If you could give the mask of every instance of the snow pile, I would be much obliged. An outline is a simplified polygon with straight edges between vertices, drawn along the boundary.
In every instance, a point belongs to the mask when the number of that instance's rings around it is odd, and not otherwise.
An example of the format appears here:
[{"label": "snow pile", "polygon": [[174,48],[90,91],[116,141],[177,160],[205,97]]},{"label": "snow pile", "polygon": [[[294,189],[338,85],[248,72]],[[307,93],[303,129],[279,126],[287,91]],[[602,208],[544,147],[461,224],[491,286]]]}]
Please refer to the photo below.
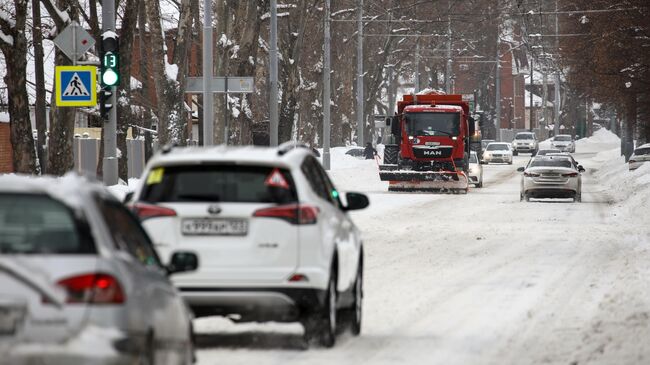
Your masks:
[{"label": "snow pile", "polygon": [[109,186],[107,188],[118,200],[123,201],[127,194],[134,191],[140,182],[140,179],[136,178],[132,178],[128,180],[128,184],[125,184],[122,180],[120,184]]},{"label": "snow pile", "polygon": [[650,203],[650,164],[646,163],[634,171],[629,171],[629,167],[624,158],[620,153],[618,149],[613,149],[608,151],[604,151],[598,154],[594,159],[596,161],[602,161],[602,165],[596,175],[616,204],[620,211],[623,215],[633,217],[640,217],[639,212],[645,211]]},{"label": "snow pile", "polygon": [[[345,154],[350,150],[355,149],[363,149],[360,147],[337,147],[331,148],[330,152],[331,168],[328,172],[338,189],[343,191],[384,192],[387,190],[387,182],[379,181],[378,164],[381,160],[383,150],[382,146],[375,147],[380,155],[377,159],[367,160],[363,157],[356,157]],[[322,149],[318,151],[322,154]]]},{"label": "snow pile", "polygon": [[605,129],[601,129],[593,133],[592,137],[581,139],[576,141],[576,152],[583,153],[597,153],[603,151],[609,150],[616,148],[620,146],[620,138],[610,131]]}]

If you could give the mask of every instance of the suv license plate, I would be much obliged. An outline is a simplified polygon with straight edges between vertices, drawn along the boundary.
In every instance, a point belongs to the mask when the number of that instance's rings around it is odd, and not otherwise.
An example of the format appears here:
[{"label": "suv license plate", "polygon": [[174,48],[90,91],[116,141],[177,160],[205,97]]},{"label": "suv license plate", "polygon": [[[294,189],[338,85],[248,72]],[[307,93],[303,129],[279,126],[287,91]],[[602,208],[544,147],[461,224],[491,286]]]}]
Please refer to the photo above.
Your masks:
[{"label": "suv license plate", "polygon": [[186,219],[182,221],[182,233],[185,235],[247,235],[248,223],[246,220],[224,219]]}]

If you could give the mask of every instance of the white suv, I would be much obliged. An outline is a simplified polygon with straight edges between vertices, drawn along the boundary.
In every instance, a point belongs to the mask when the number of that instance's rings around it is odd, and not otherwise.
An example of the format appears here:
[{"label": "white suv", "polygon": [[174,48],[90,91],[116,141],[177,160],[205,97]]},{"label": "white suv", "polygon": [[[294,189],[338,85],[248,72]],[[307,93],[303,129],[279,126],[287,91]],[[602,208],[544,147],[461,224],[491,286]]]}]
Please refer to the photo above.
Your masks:
[{"label": "white suv", "polygon": [[355,335],[359,334],[361,323],[363,250],[359,232],[348,215],[347,211],[366,208],[370,202],[364,194],[346,193],[346,205],[341,202],[339,194],[311,150],[302,145],[286,144],[276,148],[245,147],[175,148],[156,155],[147,165],[140,185],[133,194],[131,206],[152,238],[163,260],[168,260],[172,251],[191,250],[198,253],[202,266],[195,272],[175,276],[173,281],[197,316],[224,315],[236,321],[299,321],[304,325],[306,338],[328,347],[334,346],[337,321],[349,325]]},{"label": "white suv", "polygon": [[518,132],[512,142],[513,151],[513,155],[517,156],[521,152],[530,153],[534,156],[538,150],[538,142],[535,134],[531,132]]}]

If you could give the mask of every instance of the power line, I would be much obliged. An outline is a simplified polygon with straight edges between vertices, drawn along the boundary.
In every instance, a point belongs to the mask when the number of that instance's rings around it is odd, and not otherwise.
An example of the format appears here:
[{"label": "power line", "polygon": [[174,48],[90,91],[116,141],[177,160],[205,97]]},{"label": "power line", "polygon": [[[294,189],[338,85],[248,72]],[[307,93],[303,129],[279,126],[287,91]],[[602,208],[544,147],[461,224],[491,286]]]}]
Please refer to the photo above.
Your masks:
[{"label": "power line", "polygon": [[[490,13],[486,12],[480,13],[456,13],[442,14],[446,16],[485,16],[504,15],[515,16],[538,15],[580,14],[591,13],[606,13],[627,11],[636,10],[649,9],[646,7],[632,7],[630,8],[600,9],[566,10],[567,11],[537,11],[531,10],[527,12],[499,13]],[[369,16],[368,19],[363,19],[364,23],[435,23],[446,23],[448,20],[420,19],[373,19],[374,17],[378,17],[382,15],[377,15],[375,16]],[[331,19],[332,22],[358,22],[354,19]]]}]

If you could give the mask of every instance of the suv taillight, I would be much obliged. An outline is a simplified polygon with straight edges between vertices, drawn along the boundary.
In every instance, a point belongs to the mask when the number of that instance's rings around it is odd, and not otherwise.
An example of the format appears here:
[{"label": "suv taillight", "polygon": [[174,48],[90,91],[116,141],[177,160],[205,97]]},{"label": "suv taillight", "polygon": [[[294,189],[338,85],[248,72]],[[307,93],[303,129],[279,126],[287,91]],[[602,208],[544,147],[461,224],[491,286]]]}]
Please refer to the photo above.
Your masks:
[{"label": "suv taillight", "polygon": [[130,206],[131,210],[141,219],[139,220],[144,220],[149,218],[162,217],[176,216],[178,214],[173,209],[162,207],[155,205],[140,203],[136,203]]},{"label": "suv taillight", "polygon": [[61,280],[57,284],[65,289],[67,293],[66,303],[108,304],[119,304],[124,303],[125,297],[122,288],[117,279],[110,275],[99,273],[85,274],[72,277]]},{"label": "suv taillight", "polygon": [[253,217],[276,218],[284,220],[292,224],[302,225],[309,224],[316,224],[319,211],[317,207],[306,205],[293,204],[291,205],[287,205],[275,207],[261,209],[254,212]]}]

